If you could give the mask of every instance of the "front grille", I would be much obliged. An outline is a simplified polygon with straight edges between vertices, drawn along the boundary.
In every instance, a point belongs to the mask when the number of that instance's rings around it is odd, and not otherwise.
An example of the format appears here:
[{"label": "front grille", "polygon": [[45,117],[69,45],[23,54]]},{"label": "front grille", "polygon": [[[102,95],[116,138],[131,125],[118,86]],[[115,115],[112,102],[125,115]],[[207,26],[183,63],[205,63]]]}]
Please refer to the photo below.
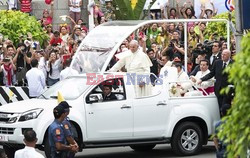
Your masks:
[{"label": "front grille", "polygon": [[9,120],[9,118],[0,118],[0,122],[8,122]]},{"label": "front grille", "polygon": [[14,132],[15,128],[10,128],[0,127],[0,134],[14,134]]}]

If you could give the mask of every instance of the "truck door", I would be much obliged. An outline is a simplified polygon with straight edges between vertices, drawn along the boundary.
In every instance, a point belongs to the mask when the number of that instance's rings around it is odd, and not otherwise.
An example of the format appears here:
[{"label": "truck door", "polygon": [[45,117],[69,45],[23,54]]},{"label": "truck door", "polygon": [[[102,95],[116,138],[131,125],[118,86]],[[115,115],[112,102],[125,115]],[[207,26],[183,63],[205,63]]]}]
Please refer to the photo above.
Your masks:
[{"label": "truck door", "polygon": [[145,138],[150,137],[158,137],[163,135],[164,131],[166,131],[167,127],[167,123],[169,116],[168,114],[169,104],[166,94],[161,90],[159,89],[162,89],[161,85],[157,85],[151,88],[154,89],[158,89],[156,93],[149,96],[145,96],[140,98],[135,97],[133,101],[134,109],[134,136],[137,137],[141,137]]},{"label": "truck door", "polygon": [[[101,83],[92,89],[90,93],[86,96],[86,106],[87,128],[87,134],[88,140],[99,140],[112,139],[116,140],[130,138],[132,137],[133,125],[133,110],[132,101],[127,99],[126,92],[123,79],[121,78],[115,79],[107,80]],[[105,96],[103,92],[107,90],[111,87],[111,93]],[[100,97],[97,102],[89,101],[97,99],[92,97]]]}]

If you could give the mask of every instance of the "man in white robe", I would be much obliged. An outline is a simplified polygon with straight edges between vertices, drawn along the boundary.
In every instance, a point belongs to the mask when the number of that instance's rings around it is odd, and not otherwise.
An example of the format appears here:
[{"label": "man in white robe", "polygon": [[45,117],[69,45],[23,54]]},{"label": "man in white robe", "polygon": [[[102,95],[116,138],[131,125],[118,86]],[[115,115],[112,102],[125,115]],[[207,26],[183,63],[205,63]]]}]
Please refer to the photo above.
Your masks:
[{"label": "man in white robe", "polygon": [[172,66],[172,61],[170,61],[168,56],[162,56],[162,57],[161,61],[163,66],[160,71],[160,75],[165,76],[165,73],[164,73],[168,68]]},{"label": "man in white robe", "polygon": [[[135,83],[134,88],[135,86],[135,93],[136,97],[148,96],[151,95],[151,89],[150,76],[150,68],[152,65],[152,63],[148,56],[143,52],[139,49],[139,45],[137,41],[136,40],[132,40],[129,45],[129,50],[125,52],[121,53],[116,56],[119,60],[109,71],[112,72],[116,72],[122,68],[124,66],[128,73],[135,74],[136,74]],[[146,75],[147,77],[148,78],[140,79],[140,75]],[[139,82],[136,81],[140,80],[139,81]]]},{"label": "man in white robe", "polygon": [[175,62],[174,61],[173,66],[176,67],[177,71],[177,76],[176,83],[175,85],[171,85],[170,91],[170,93],[171,91],[170,96],[179,97],[184,95],[190,87],[189,78],[186,72],[183,71],[182,64],[179,62]]},{"label": "man in white robe", "polygon": [[[200,67],[201,71],[198,71],[196,75],[194,76],[190,76],[190,78],[194,84],[200,79],[209,73],[210,73],[210,70],[208,69],[209,67],[209,61],[207,60],[201,60],[200,63]],[[210,79],[210,80],[202,82],[199,86],[197,83],[197,87],[201,88],[206,89],[209,87],[215,86],[214,85],[213,79]]]},{"label": "man in white robe", "polygon": [[203,93],[205,96],[207,92],[208,93],[208,94],[212,93],[213,88],[212,88],[214,83],[213,83],[212,79],[207,81],[205,81],[200,85],[196,84],[197,81],[204,76],[210,72],[209,67],[209,61],[207,60],[201,60],[200,63],[200,70],[202,71],[198,71],[196,75],[194,76],[190,76],[190,80],[193,82],[191,82],[187,84],[186,84],[185,88],[188,89],[190,91],[186,93],[185,92],[185,96],[193,96],[202,95],[202,92],[203,91],[198,90],[191,90],[189,89],[192,89],[192,86],[197,86],[195,87],[202,88],[205,92],[206,90],[206,93],[204,93],[204,91]]}]

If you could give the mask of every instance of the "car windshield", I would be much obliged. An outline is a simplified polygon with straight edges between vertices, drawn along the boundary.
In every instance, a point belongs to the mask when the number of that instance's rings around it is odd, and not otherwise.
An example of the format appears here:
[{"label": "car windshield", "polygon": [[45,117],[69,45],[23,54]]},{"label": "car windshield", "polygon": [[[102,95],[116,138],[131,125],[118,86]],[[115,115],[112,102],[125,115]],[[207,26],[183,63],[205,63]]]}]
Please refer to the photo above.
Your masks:
[{"label": "car windshield", "polygon": [[116,45],[116,44],[120,42],[126,38],[125,33],[127,32],[131,32],[135,28],[132,26],[109,26],[103,25],[105,26],[99,26],[97,27],[88,34],[83,41],[77,51],[72,62],[72,68],[78,71],[80,74],[85,73],[95,72],[99,72],[102,70],[105,63],[112,52],[112,50]]},{"label": "car windshield", "polygon": [[85,91],[88,86],[84,83],[84,78],[82,77],[77,77],[73,78],[69,78],[56,83],[56,84],[52,86],[43,93],[39,98],[43,98],[48,99],[52,98],[57,99],[58,92],[60,92],[66,101],[67,100],[72,100],[77,98]]}]

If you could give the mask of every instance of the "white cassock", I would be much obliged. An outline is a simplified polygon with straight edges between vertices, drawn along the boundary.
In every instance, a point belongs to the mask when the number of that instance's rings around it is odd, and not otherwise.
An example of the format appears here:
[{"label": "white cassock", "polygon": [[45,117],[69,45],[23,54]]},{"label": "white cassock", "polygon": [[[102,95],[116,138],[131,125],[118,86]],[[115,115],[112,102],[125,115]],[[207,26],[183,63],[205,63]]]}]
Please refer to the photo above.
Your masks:
[{"label": "white cassock", "polygon": [[[215,86],[214,85],[213,79],[209,79],[211,80],[204,81],[199,85],[196,86],[199,88],[207,89],[209,87]],[[209,69],[204,72],[200,71],[199,70],[195,76],[196,82],[199,78],[200,79],[209,73],[210,73],[210,70]]]},{"label": "white cassock", "polygon": [[151,95],[151,85],[149,75],[150,77],[150,68],[152,65],[152,63],[148,56],[143,52],[139,49],[137,51],[133,53],[129,50],[128,51],[117,54],[116,57],[120,60],[108,71],[115,72],[119,71],[124,65],[128,73],[135,73],[138,78],[139,75],[147,75],[148,79],[146,83],[144,79],[145,84],[143,87],[139,87],[139,83],[137,82],[137,78],[136,79],[134,87],[135,87],[135,91],[136,97],[148,96]]},{"label": "white cassock", "polygon": [[[209,79],[211,80],[205,81],[203,82],[199,85],[191,81],[188,86],[188,84],[185,85],[186,91],[188,88],[189,92],[185,93],[185,96],[199,96],[203,95],[201,91],[199,90],[191,90],[192,88],[192,86],[196,86],[198,88],[207,89],[208,87],[212,87],[214,84],[212,80],[214,79]],[[211,71],[209,70],[205,70],[207,71],[202,72],[204,71],[198,71],[196,75],[194,77],[196,80],[197,81],[201,78],[208,74]]]},{"label": "white cassock", "polygon": [[177,81],[181,82],[178,84],[180,84],[182,88],[180,92],[182,93],[186,93],[188,89],[189,89],[193,86],[189,87],[190,86],[190,82],[191,82],[189,79],[189,77],[186,72],[185,73],[182,69],[178,74],[177,79]]}]

